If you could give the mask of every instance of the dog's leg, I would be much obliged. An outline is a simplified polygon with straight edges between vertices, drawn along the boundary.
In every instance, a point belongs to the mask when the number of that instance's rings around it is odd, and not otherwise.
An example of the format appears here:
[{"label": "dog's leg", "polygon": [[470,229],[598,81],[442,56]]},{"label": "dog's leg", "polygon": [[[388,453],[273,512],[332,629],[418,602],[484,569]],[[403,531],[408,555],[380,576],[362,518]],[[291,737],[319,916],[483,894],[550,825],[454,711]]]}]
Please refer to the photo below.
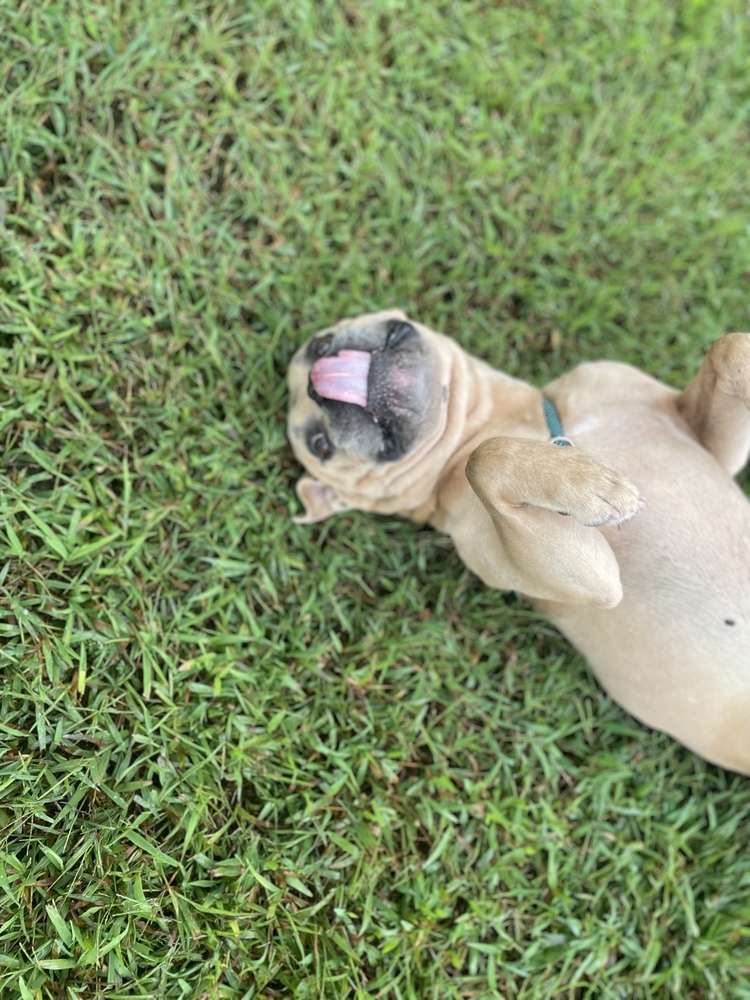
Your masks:
[{"label": "dog's leg", "polygon": [[525,439],[500,437],[483,442],[471,455],[465,471],[469,482],[492,519],[497,537],[491,540],[486,533],[455,526],[452,530],[463,559],[487,582],[495,586],[517,589],[534,598],[614,608],[622,596],[618,565],[610,546],[596,526],[617,525],[633,517],[643,504],[636,488],[619,474],[575,448]]},{"label": "dog's leg", "polygon": [[704,446],[732,476],[746,464],[750,450],[750,333],[733,333],[722,337],[712,345],[691,385],[676,400],[678,411]]}]

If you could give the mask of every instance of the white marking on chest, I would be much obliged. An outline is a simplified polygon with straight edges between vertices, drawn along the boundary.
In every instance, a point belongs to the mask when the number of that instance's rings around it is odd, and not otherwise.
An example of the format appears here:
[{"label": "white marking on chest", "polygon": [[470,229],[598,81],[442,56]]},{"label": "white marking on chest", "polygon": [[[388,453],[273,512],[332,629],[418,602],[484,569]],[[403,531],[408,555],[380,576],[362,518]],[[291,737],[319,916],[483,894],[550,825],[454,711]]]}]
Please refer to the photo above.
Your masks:
[{"label": "white marking on chest", "polygon": [[576,421],[572,426],[565,428],[567,434],[572,438],[574,438],[579,435],[597,431],[602,425],[600,418],[589,414]]}]

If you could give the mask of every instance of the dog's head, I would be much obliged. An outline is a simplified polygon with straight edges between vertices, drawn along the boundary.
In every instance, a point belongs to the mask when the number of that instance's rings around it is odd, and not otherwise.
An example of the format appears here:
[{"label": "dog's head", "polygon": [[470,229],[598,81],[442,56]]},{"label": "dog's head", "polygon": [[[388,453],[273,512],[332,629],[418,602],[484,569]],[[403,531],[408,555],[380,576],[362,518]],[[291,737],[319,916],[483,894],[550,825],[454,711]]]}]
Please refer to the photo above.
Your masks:
[{"label": "dog's head", "polygon": [[343,321],[320,332],[295,353],[288,371],[290,398],[288,433],[294,453],[309,472],[297,483],[297,492],[306,512],[295,520],[302,522],[319,521],[334,513],[354,508],[389,513],[405,510],[415,479],[414,470],[443,432],[446,418],[449,352],[439,347],[447,339],[409,320],[401,310],[390,310]]}]

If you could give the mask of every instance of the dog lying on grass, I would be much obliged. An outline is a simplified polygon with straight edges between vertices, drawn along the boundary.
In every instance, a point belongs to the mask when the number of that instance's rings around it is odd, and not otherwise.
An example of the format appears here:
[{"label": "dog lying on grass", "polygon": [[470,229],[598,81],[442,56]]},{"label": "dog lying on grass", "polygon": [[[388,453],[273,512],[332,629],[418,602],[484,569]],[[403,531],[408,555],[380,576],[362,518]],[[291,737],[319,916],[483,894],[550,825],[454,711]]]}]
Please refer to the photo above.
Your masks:
[{"label": "dog lying on grass", "polygon": [[408,319],[400,310],[390,310],[344,321],[318,335],[296,352],[289,367],[290,409],[288,431],[293,450],[308,472],[296,485],[305,513],[295,520],[307,524],[350,509],[400,515],[449,533],[466,565],[490,587],[522,591],[581,651],[607,692],[639,720],[666,732],[713,763],[750,775],[750,503],[733,480],[750,453],[750,334],[729,334],[713,344],[692,384],[681,394],[627,364],[606,361],[584,364],[549,384],[542,392],[466,354],[454,341]]}]

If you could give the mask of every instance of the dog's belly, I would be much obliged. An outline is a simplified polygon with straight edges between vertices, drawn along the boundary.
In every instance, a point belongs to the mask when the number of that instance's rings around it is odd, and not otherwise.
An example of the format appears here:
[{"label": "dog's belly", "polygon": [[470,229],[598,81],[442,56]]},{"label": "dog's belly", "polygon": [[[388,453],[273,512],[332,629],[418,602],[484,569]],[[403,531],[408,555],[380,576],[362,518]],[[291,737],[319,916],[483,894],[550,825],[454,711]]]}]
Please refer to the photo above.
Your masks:
[{"label": "dog's belly", "polygon": [[660,413],[644,418],[642,414],[603,433],[602,425],[581,425],[576,443],[627,476],[638,486],[647,501],[647,508],[626,525],[602,530],[618,559],[624,595],[617,609],[605,610],[569,605],[539,605],[585,656],[598,679],[615,700],[640,720],[673,736],[708,759],[741,772],[750,773],[750,502],[708,453]]}]

